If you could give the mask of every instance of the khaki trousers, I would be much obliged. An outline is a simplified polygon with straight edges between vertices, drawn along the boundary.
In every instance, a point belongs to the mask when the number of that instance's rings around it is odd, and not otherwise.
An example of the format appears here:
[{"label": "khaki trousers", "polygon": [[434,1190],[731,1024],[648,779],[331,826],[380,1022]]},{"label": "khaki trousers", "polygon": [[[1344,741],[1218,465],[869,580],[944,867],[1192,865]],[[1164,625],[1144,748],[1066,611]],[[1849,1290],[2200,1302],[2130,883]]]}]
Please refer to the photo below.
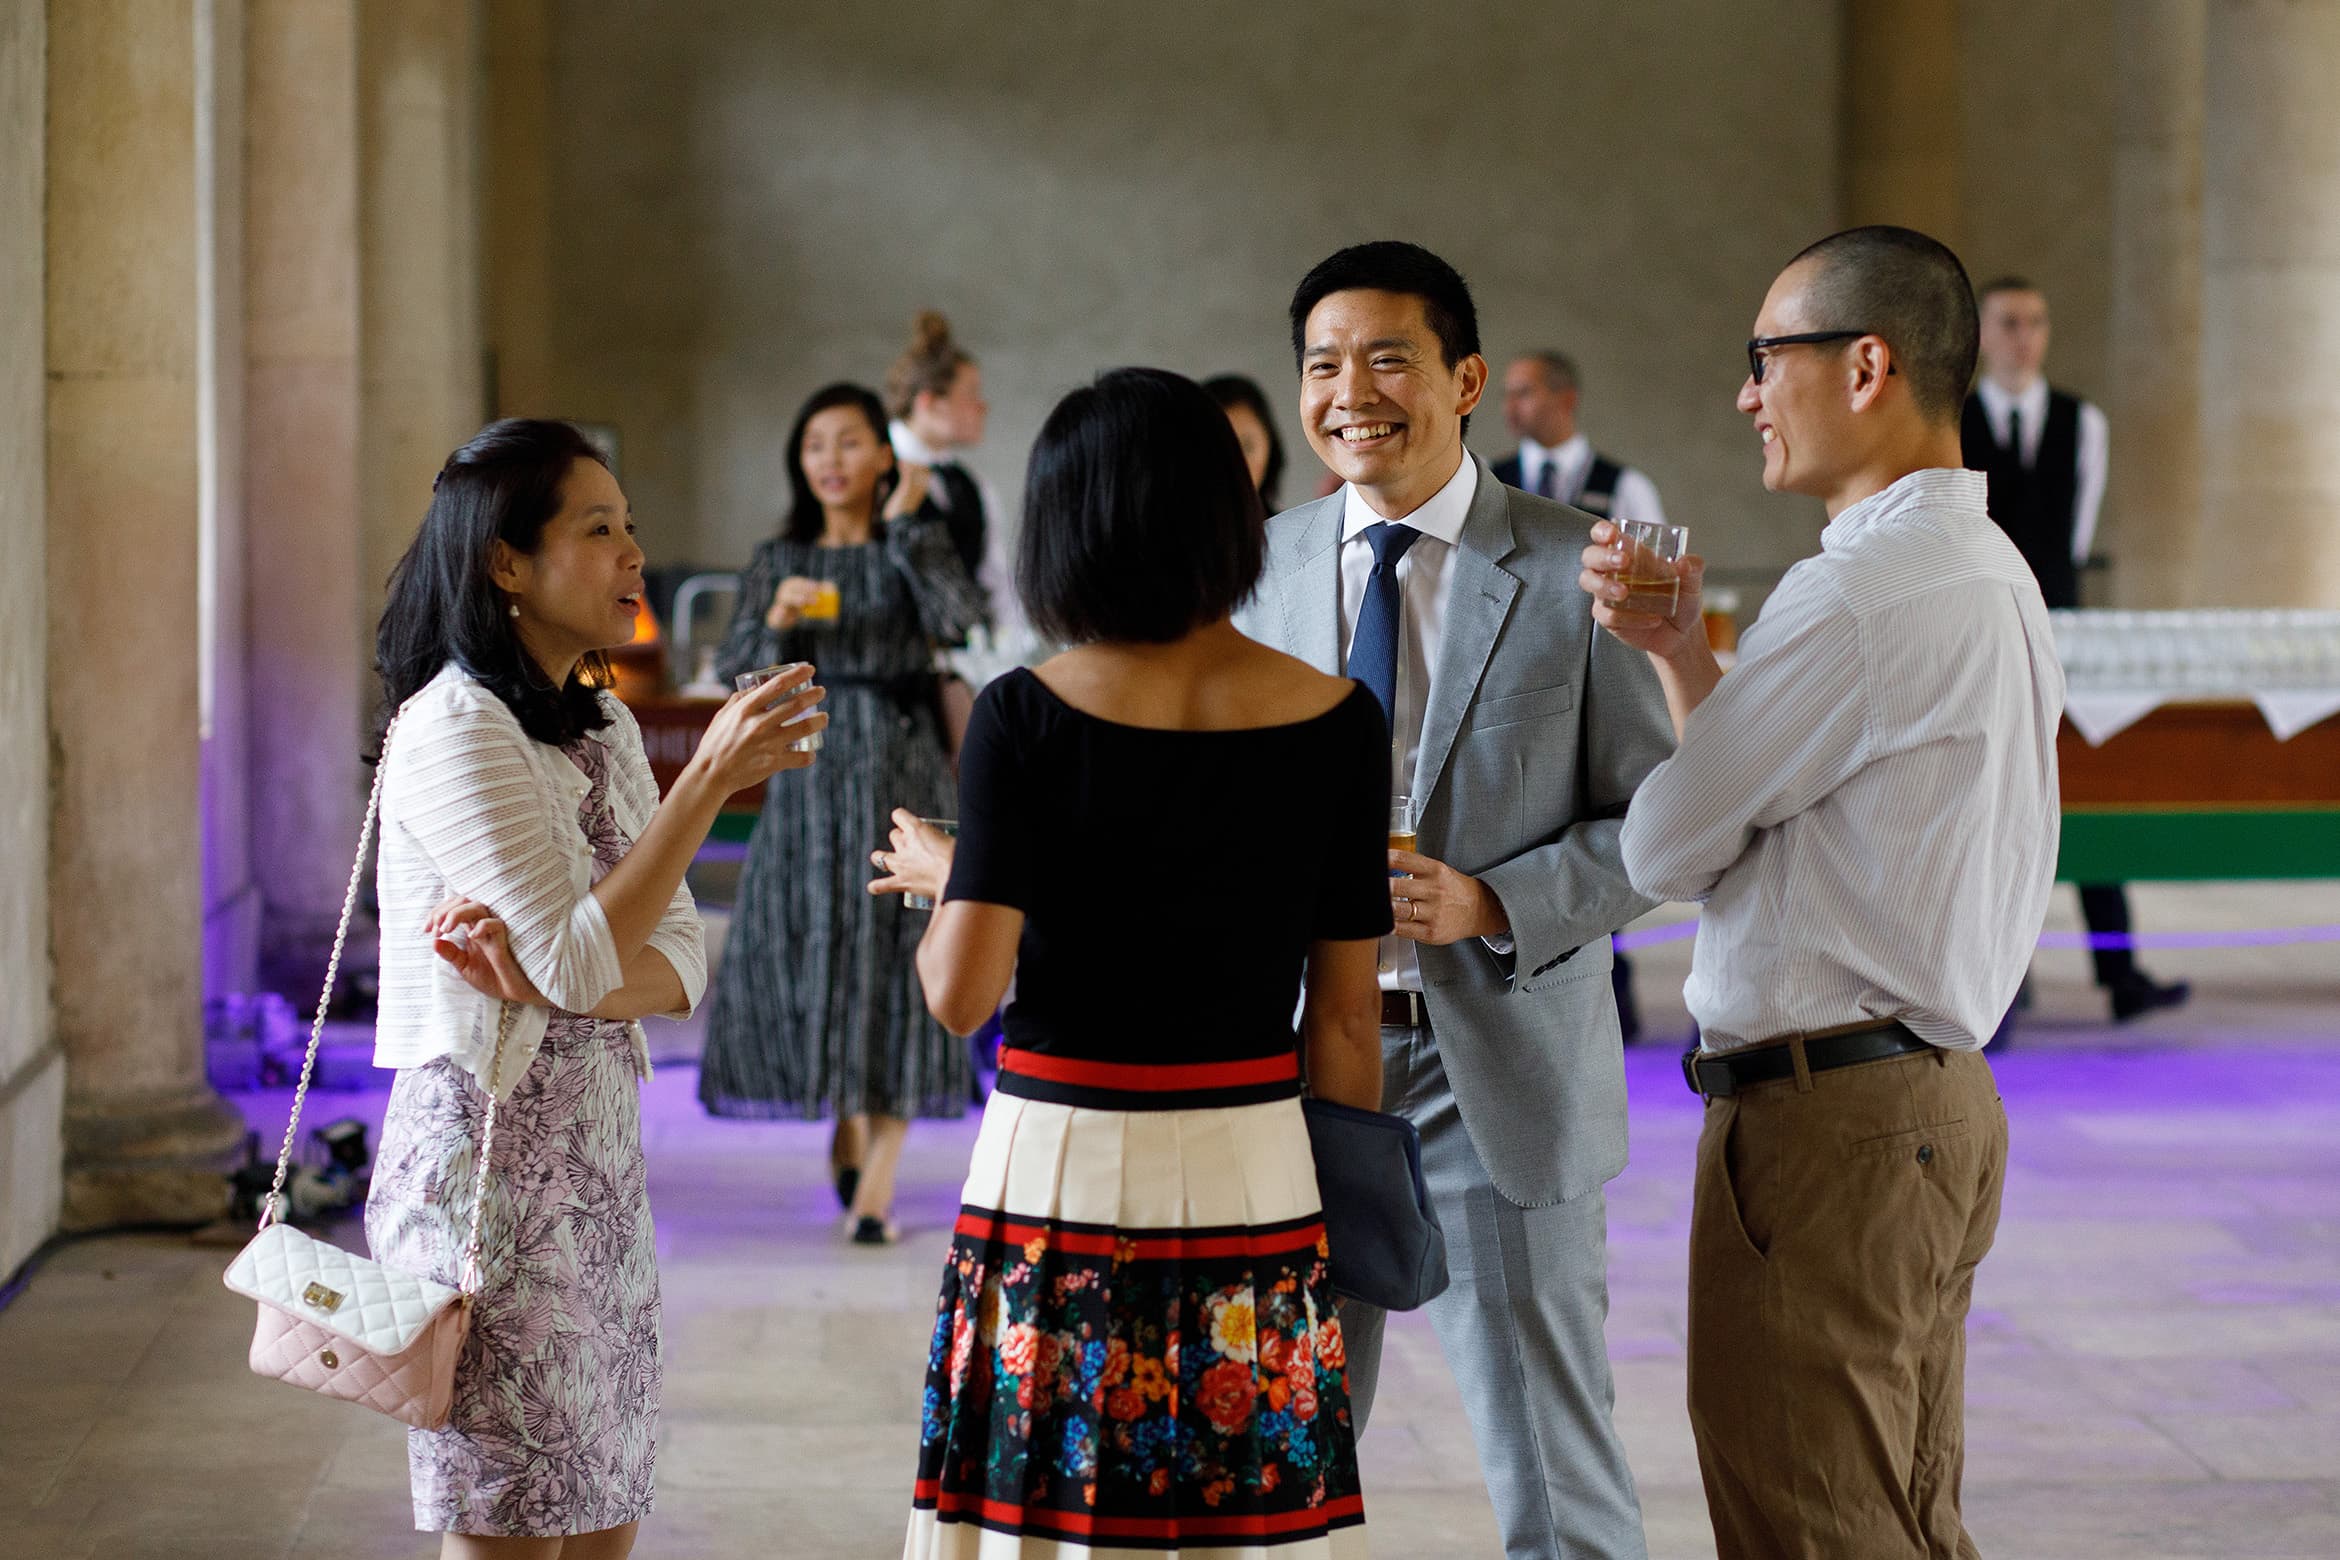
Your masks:
[{"label": "khaki trousers", "polygon": [[1798,1074],[1707,1103],[1697,1158],[1689,1272],[1689,1408],[1720,1560],[1887,1560],[1978,1556],[1960,1517],[1966,1324],[1974,1275],[1998,1225],[2007,1143],[2006,1118],[1988,1065],[1978,1052],[1923,1052],[1811,1074],[1794,1039]]}]

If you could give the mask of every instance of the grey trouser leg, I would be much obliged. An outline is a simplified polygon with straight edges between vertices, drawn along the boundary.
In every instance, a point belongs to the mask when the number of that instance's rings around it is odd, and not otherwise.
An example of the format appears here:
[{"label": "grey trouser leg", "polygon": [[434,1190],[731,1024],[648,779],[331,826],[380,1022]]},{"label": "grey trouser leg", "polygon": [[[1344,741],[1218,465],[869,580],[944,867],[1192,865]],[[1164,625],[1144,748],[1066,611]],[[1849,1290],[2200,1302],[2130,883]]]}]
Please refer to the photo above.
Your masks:
[{"label": "grey trouser leg", "polygon": [[[1426,1308],[1473,1425],[1479,1458],[1508,1556],[1515,1560],[1642,1560],[1647,1554],[1637,1496],[1612,1419],[1613,1389],[1603,1329],[1607,1310],[1605,1194],[1599,1189],[1550,1208],[1521,1209],[1495,1190],[1466,1133],[1429,1031],[1384,1030],[1385,1108],[1413,1120],[1421,1136],[1425,1176],[1446,1237],[1453,1285]],[[1346,1301],[1342,1314],[1351,1399],[1361,1431],[1371,1410],[1382,1344],[1383,1312]]]}]

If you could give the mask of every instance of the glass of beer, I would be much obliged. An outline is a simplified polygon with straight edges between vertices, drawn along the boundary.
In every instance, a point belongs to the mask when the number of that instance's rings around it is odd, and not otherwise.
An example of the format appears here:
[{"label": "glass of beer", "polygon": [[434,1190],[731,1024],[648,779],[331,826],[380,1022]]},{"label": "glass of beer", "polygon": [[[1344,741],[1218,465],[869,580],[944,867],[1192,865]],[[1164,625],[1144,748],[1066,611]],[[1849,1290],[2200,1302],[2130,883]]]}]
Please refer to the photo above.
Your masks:
[{"label": "glass of beer", "polygon": [[840,588],[833,582],[821,581],[817,583],[817,593],[813,601],[802,609],[801,616],[805,621],[835,621],[840,617],[841,601]]},{"label": "glass of beer", "polygon": [[[774,665],[738,674],[733,680],[735,691],[745,691],[759,687],[786,672],[801,669],[805,674],[804,678],[782,692],[782,698],[793,696],[809,685],[814,674],[813,668],[800,663],[796,665]],[[815,732],[790,743],[791,750],[802,752],[819,752],[824,745],[822,733]]]},{"label": "glass of beer", "polygon": [[1394,851],[1414,852],[1418,850],[1418,814],[1413,798],[1409,795],[1401,793],[1392,796],[1387,848]]},{"label": "glass of beer", "polygon": [[[952,819],[920,818],[921,823],[953,838],[958,835],[958,822]],[[916,910],[933,910],[936,901],[924,895],[906,892],[902,898],[906,908]]]},{"label": "glass of beer", "polygon": [[1680,590],[1679,565],[1687,551],[1688,533],[1687,527],[1643,521],[1625,520],[1613,522],[1620,534],[1616,547],[1624,567],[1620,579],[1628,594],[1616,605],[1623,610],[1670,618],[1678,607]]}]

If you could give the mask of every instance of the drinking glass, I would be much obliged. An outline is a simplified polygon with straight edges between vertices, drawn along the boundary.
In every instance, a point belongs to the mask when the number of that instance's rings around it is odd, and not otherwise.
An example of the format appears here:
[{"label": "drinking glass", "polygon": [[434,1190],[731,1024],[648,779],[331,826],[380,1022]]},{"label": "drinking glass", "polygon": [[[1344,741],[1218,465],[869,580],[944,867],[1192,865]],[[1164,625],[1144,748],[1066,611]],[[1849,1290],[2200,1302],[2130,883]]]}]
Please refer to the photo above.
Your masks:
[{"label": "drinking glass", "polygon": [[1617,605],[1624,610],[1670,618],[1678,606],[1680,590],[1679,562],[1687,553],[1688,527],[1644,521],[1625,520],[1614,522],[1620,535],[1616,545],[1624,566],[1620,579],[1628,594]]},{"label": "drinking glass", "polygon": [[817,583],[817,593],[813,601],[803,608],[800,616],[807,621],[835,621],[840,617],[841,595],[838,585],[832,582],[822,581]]},{"label": "drinking glass", "polygon": [[1414,852],[1418,850],[1418,811],[1411,795],[1401,794],[1392,795],[1387,849],[1398,851]]},{"label": "drinking glass", "polygon": [[[745,691],[758,687],[792,669],[791,665],[774,665],[738,674],[733,680],[735,691]],[[790,750],[817,754],[824,746],[822,733],[814,732],[791,743]],[[804,679],[783,692],[783,697],[794,695],[810,683],[814,674],[813,669],[806,665]]]},{"label": "drinking glass", "polygon": [[[956,838],[959,830],[958,822],[953,819],[921,818],[920,822],[952,838]],[[932,910],[935,906],[935,901],[927,896],[906,892],[902,898],[906,908],[916,910]]]}]

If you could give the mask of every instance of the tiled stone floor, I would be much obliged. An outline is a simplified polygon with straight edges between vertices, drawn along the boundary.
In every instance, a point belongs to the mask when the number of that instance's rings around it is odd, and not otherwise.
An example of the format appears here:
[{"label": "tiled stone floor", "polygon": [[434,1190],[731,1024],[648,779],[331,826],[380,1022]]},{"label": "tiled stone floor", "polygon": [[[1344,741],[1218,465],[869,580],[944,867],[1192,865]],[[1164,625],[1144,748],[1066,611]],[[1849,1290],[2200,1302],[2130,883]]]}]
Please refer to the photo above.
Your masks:
[{"label": "tiled stone floor", "polygon": [[[2035,1020],[1997,1066],[2014,1125],[2005,1221],[1980,1281],[1972,1334],[1967,1511],[1985,1554],[2041,1560],[2340,1556],[2340,949],[2324,947],[2155,955],[2153,968],[2201,982],[2195,1006],[2133,1030],[2106,1030],[2076,954],[2042,954]],[[645,1099],[665,1279],[668,1361],[660,1504],[636,1553],[648,1556],[866,1557],[898,1553],[934,1284],[973,1121],[926,1126],[911,1139],[899,1249],[866,1252],[839,1242],[817,1126],[706,1122],[687,1065],[662,1068]],[[64,1247],[0,1319],[0,1555],[33,1557],[430,1556],[436,1542],[410,1532],[399,1427],[246,1374],[250,1308],[217,1285],[227,1254],[160,1237],[118,1237]],[[1612,1346],[1622,1424],[1658,1558],[1712,1555],[1682,1402],[1684,1235],[1695,1110],[1664,1044],[1629,1052],[1635,1158],[1612,1192]],[[1455,1389],[1425,1326],[1395,1327],[1379,1417],[1364,1447],[1371,1533],[1383,1556],[1491,1556],[1498,1552]],[[2144,890],[2138,908],[2147,929],[2340,922],[2340,886]],[[1645,952],[1640,977],[1654,1026],[1677,1028],[1682,945]],[[324,1115],[379,1115],[376,1094],[319,1096]],[[282,1120],[283,1094],[241,1097],[256,1124]]]}]

